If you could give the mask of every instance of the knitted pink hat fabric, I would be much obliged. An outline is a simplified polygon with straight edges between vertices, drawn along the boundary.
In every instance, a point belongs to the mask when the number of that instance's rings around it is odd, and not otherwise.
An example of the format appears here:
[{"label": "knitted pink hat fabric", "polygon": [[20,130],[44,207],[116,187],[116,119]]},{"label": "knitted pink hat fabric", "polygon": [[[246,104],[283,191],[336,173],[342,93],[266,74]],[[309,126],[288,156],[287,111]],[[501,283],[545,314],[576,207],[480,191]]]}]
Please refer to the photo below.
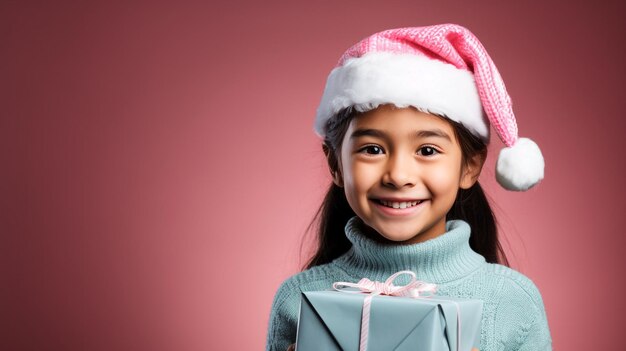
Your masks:
[{"label": "knitted pink hat fabric", "polygon": [[518,130],[510,98],[498,70],[481,43],[467,28],[454,24],[443,24],[431,26],[391,29],[374,34],[362,40],[347,50],[341,57],[329,76],[316,117],[315,132],[323,138],[327,121],[343,109],[351,107],[362,113],[376,108],[382,104],[391,103],[399,107],[412,106],[424,112],[442,115],[463,125],[488,143],[490,124],[506,146],[499,155],[496,176],[499,183],[506,189],[521,191],[529,189],[543,179],[544,161],[538,146],[528,138],[518,138]]}]

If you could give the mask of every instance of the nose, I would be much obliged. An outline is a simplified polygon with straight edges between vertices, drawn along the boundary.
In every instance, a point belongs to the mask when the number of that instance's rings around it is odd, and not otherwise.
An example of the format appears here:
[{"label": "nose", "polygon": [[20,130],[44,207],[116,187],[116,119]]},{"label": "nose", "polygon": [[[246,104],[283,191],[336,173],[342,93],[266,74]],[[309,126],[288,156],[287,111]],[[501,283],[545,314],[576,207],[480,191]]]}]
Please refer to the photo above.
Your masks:
[{"label": "nose", "polygon": [[416,185],[418,175],[418,171],[415,160],[410,155],[397,154],[389,156],[386,167],[382,180],[384,185],[396,188],[411,187]]}]

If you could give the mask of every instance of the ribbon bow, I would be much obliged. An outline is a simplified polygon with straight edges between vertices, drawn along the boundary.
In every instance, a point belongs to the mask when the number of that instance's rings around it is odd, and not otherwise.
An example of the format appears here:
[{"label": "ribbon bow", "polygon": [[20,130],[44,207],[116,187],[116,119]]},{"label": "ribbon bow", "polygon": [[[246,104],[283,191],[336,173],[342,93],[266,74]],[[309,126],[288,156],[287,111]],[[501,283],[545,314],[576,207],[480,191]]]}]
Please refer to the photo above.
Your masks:
[{"label": "ribbon bow", "polygon": [[[437,288],[436,284],[428,283],[422,281],[418,281],[414,272],[406,270],[391,275],[385,282],[372,281],[366,278],[361,279],[358,283],[340,282],[333,283],[333,289],[343,292],[350,293],[370,293],[365,298],[363,304],[361,325],[360,342],[359,351],[367,351],[371,302],[373,297],[379,295],[402,296],[406,296],[414,298],[429,297],[435,293]],[[408,284],[401,286],[397,286],[393,284],[396,278],[406,274],[410,275],[411,278]],[[344,288],[355,288],[359,290],[349,290]]]},{"label": "ribbon bow", "polygon": [[[340,282],[333,283],[333,289],[338,291],[358,293],[362,292],[371,294],[374,296],[379,295],[402,296],[406,296],[415,298],[422,297],[431,296],[435,293],[437,288],[436,284],[429,283],[417,280],[414,272],[408,270],[404,270],[391,275],[385,282],[372,281],[366,278],[361,279],[358,283]],[[411,278],[408,284],[401,286],[394,285],[393,283],[399,276],[407,274],[411,276]],[[344,288],[355,288],[360,290],[347,290]]]}]

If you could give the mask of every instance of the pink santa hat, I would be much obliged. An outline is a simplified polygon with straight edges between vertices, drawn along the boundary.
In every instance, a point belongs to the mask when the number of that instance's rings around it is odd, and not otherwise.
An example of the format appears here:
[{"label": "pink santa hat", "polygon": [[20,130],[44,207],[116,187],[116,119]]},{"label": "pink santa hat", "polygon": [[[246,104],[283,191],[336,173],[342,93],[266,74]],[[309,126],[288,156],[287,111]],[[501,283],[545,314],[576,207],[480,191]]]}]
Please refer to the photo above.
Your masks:
[{"label": "pink santa hat", "polygon": [[360,41],[345,52],[329,76],[316,116],[315,132],[324,138],[326,122],[344,108],[351,107],[360,112],[372,110],[383,104],[391,103],[399,107],[414,107],[421,111],[442,115],[465,126],[470,132],[488,142],[490,124],[506,146],[500,152],[496,167],[496,179],[507,190],[525,191],[536,184],[544,177],[544,159],[537,145],[529,138],[518,138],[517,124],[512,110],[511,101],[499,72],[479,40],[466,28],[452,23],[432,26],[391,29],[377,33]]}]

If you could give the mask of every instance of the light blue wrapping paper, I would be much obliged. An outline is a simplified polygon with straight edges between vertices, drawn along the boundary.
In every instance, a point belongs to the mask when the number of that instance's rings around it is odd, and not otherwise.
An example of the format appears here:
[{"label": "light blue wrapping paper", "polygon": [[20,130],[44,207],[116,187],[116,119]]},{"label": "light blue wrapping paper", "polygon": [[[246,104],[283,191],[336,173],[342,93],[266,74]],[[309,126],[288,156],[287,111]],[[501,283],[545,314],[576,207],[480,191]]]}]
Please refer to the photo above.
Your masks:
[{"label": "light blue wrapping paper", "polygon": [[[369,324],[368,351],[469,351],[474,347],[479,348],[482,301],[436,296],[418,299],[406,297],[384,296],[376,296],[372,299]],[[296,351],[332,351],[336,350],[347,351],[359,351],[359,346],[363,301],[367,294],[332,291],[316,291],[302,293],[297,333]],[[457,350],[457,322],[460,322],[460,350]],[[457,307],[457,303],[461,314],[457,316]]]}]

